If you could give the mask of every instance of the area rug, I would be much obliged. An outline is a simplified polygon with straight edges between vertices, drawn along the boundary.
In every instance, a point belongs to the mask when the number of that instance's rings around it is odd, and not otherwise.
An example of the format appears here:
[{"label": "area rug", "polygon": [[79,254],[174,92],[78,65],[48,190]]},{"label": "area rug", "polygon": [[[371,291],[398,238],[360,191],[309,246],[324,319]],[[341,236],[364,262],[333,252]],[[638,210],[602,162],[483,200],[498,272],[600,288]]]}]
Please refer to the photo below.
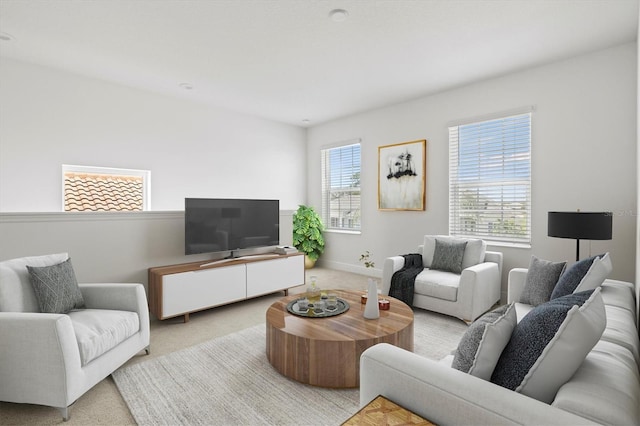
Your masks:
[{"label": "area rug", "polygon": [[[336,390],[304,385],[283,377],[272,368],[265,356],[265,325],[262,324],[166,355],[119,369],[111,375],[137,423],[143,425],[297,425],[305,424],[338,425],[355,413],[359,405],[359,389]],[[414,352],[431,359],[437,360],[452,352],[467,327],[461,320],[416,309],[414,327]]]}]

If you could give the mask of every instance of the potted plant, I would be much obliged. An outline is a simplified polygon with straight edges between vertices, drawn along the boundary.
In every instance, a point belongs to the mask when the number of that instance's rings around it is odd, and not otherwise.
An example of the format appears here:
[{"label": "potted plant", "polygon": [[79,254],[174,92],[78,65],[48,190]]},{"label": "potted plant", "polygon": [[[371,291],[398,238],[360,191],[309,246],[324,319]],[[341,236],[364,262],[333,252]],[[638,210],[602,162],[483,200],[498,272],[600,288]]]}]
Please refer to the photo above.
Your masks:
[{"label": "potted plant", "polygon": [[371,259],[371,255],[369,251],[368,250],[361,254],[359,261],[363,263],[366,269],[367,268],[373,268],[375,265],[374,261]]},{"label": "potted plant", "polygon": [[305,268],[309,269],[313,267],[319,256],[323,253],[325,242],[322,234],[323,228],[322,220],[312,206],[300,205],[298,209],[293,216],[293,245],[299,250],[305,253]]}]

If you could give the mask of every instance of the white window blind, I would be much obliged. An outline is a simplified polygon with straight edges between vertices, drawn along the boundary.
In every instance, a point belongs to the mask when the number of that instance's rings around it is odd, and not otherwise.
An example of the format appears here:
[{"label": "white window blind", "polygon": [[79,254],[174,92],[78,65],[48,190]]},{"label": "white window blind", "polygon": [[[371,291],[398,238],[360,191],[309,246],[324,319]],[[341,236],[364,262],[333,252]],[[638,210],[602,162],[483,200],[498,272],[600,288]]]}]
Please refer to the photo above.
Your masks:
[{"label": "white window blind", "polygon": [[450,190],[449,231],[451,235],[481,238],[490,241],[497,241],[511,243],[531,243],[531,113],[526,113],[484,121],[449,127],[450,163]]},{"label": "white window blind", "polygon": [[361,166],[361,148],[359,143],[355,143],[321,150],[322,194],[322,218],[326,229],[359,231],[361,226],[360,172]]}]

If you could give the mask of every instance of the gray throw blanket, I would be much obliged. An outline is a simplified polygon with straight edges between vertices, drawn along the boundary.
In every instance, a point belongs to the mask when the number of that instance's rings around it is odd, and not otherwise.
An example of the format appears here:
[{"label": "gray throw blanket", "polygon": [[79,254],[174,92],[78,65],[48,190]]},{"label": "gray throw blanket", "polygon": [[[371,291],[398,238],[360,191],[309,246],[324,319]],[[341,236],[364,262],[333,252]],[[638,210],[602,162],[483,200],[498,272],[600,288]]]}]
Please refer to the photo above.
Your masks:
[{"label": "gray throw blanket", "polygon": [[389,296],[401,300],[411,307],[413,304],[415,279],[419,273],[423,271],[424,267],[421,254],[414,253],[410,254],[402,255],[404,258],[404,267],[392,275]]}]

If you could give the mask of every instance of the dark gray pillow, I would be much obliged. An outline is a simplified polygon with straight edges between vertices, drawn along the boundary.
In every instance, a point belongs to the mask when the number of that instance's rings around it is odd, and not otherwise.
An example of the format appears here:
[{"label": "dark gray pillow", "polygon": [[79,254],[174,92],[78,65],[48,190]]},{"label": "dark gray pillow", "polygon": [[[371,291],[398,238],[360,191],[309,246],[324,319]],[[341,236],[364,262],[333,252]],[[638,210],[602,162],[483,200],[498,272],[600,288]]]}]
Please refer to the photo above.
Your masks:
[{"label": "dark gray pillow", "polygon": [[550,298],[551,300],[573,293],[589,270],[596,258],[601,256],[594,256],[579,261],[575,263],[564,272],[560,277],[555,287],[554,288]]},{"label": "dark gray pillow", "polygon": [[485,380],[490,380],[493,371],[504,348],[509,341],[517,322],[516,310],[514,304],[505,305],[485,314],[471,324],[459,342],[451,367]]},{"label": "dark gray pillow", "polygon": [[[606,323],[604,308],[600,295],[598,301],[591,304],[594,308],[589,314],[579,313],[568,319],[567,314],[575,305],[582,306],[591,296],[594,290],[591,290],[572,294],[552,300],[533,309],[519,322],[513,331],[510,340],[504,349],[498,361],[491,377],[492,382],[508,389],[520,392],[536,397],[522,390],[533,381],[533,374],[555,375],[559,376],[566,373],[570,376],[573,372],[564,371],[562,365],[555,366],[558,371],[542,371],[540,365],[544,356],[549,356],[552,350],[545,351],[552,341],[557,342],[557,349],[561,351],[559,356],[566,359],[577,369],[588,352],[600,337]],[[593,332],[593,336],[580,335],[570,326],[561,327],[566,320],[581,321],[581,316],[592,314],[599,317],[599,321],[587,320],[587,324],[598,323]],[[581,348],[570,339],[587,342],[591,347]],[[548,399],[554,395],[556,390],[551,389],[545,400],[549,403]],[[588,327],[583,324],[578,328],[584,332]],[[538,365],[537,370],[530,373],[534,365]],[[553,354],[557,359],[558,353]]]},{"label": "dark gray pillow", "polygon": [[447,271],[459,274],[462,272],[462,263],[467,242],[463,241],[460,242],[443,240],[436,238],[435,243],[435,249],[433,259],[431,265],[431,269]]},{"label": "dark gray pillow", "polygon": [[46,313],[66,313],[72,310],[84,308],[84,300],[78,285],[71,262],[71,258],[59,264],[43,267],[37,267],[27,266],[32,286],[41,312]]},{"label": "dark gray pillow", "polygon": [[566,267],[566,262],[553,262],[537,258],[536,256],[532,256],[528,270],[525,283],[521,297],[519,302],[535,306],[548,302],[559,278]]}]

